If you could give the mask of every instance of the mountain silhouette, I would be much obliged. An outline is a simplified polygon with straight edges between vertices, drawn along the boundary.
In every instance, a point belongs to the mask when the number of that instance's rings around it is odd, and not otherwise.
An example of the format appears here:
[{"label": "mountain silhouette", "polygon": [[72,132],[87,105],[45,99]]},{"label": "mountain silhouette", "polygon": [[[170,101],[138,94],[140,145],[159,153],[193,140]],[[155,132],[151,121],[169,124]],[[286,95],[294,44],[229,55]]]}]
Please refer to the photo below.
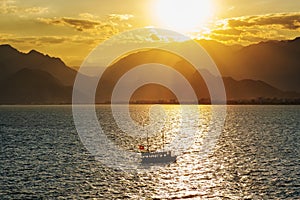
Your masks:
[{"label": "mountain silhouette", "polygon": [[33,50],[27,53],[20,52],[9,45],[0,45],[0,80],[6,78],[20,70],[25,68],[28,69],[35,69],[47,72],[57,79],[61,81],[61,83],[67,86],[72,86],[76,76],[76,71],[65,65],[61,59],[48,56],[41,53],[37,51]]},{"label": "mountain silhouette", "polygon": [[262,80],[275,87],[285,91],[295,91],[300,92],[300,81],[299,77],[300,71],[300,38],[295,38],[294,40],[276,41],[272,41],[262,42],[244,47],[240,46],[228,46],[212,41],[206,41],[204,40],[198,41],[208,52],[216,63],[223,77],[224,76],[229,76],[237,80],[246,79]]},{"label": "mountain silhouette", "polygon": [[[148,50],[136,52],[124,57],[116,62],[111,66],[106,69],[101,78],[99,82],[99,86],[97,92],[96,99],[98,102],[109,101],[111,97],[114,88],[119,79],[127,72],[135,67],[139,65],[150,63],[157,63],[162,64],[167,66],[171,66],[180,73],[183,77],[189,81],[196,94],[199,99],[205,98],[205,99],[209,98],[209,93],[205,83],[203,79],[199,73],[188,62],[177,56],[171,53],[161,50],[154,49],[156,50]],[[150,84],[145,88],[147,88],[146,92],[139,90],[140,93],[135,94],[140,97],[140,101],[143,96],[146,100],[153,99],[153,94],[157,94],[157,91],[161,91],[164,89],[157,85]],[[124,91],[126,91],[128,87],[129,82],[138,82],[140,77],[132,75],[127,82],[124,82],[122,86]],[[186,89],[177,83],[176,78],[168,75],[164,74],[164,79],[173,79],[174,86],[181,88],[180,90],[183,94]],[[149,77],[154,77],[161,73],[159,70],[153,72],[150,74],[145,75]],[[166,93],[160,92],[162,94],[161,98],[165,97],[165,93],[173,94],[168,91],[164,90]],[[173,99],[176,97],[168,97]]]},{"label": "mountain silhouette", "polygon": [[72,86],[65,86],[57,79],[50,74],[44,71],[40,70],[32,69],[28,69],[24,68],[5,79],[0,82],[0,88],[1,94],[0,103],[3,104],[60,104],[71,103]]},{"label": "mountain silhouette", "polygon": [[[112,95],[113,90],[119,79],[130,70],[137,66],[147,63],[159,63],[171,67],[176,70],[188,80],[195,92],[200,102],[209,103],[210,101],[209,91],[201,75],[202,74],[206,73],[206,77],[213,80],[215,77],[206,70],[200,70],[200,73],[188,62],[180,57],[169,52],[155,49],[152,49],[133,53],[122,58],[106,69],[99,83],[98,92],[96,96],[97,102],[106,102],[110,100]],[[264,98],[287,99],[294,99],[300,97],[299,93],[293,92],[285,92],[274,87],[264,82],[265,81],[247,79],[241,80],[236,80],[230,77],[223,77],[225,87],[228,100],[232,102],[245,101],[249,102],[258,99]],[[172,92],[165,88],[156,84],[147,84],[149,85],[139,88],[133,95],[130,101],[137,102],[151,102],[154,97],[161,102],[164,98],[168,102],[172,102],[176,97]],[[126,91],[131,82],[138,82],[139,77],[133,75],[127,79],[127,83],[126,81],[122,83],[122,90]],[[173,85],[180,90],[181,94],[185,92],[186,88],[182,87],[176,79],[165,74],[165,78],[174,79]],[[157,76],[160,72],[159,70],[147,75],[148,76]],[[119,99],[120,103],[126,99]],[[158,90],[161,95],[162,96],[158,97]]]},{"label": "mountain silhouette", "polygon": [[[235,80],[243,75],[242,71],[249,72],[250,75],[256,77],[272,78],[273,73],[274,77],[286,68],[288,72],[282,72],[283,78],[279,80],[279,85],[292,70],[295,74],[285,84],[286,90],[291,90],[295,87],[289,87],[292,83],[298,84],[298,79],[294,81],[294,76],[299,75],[295,72],[300,68],[293,66],[294,62],[299,62],[297,56],[297,50],[299,46],[299,38],[292,41],[268,42],[252,45],[247,47],[237,46],[228,46],[212,41],[202,41],[203,45],[215,60],[219,67],[222,74],[232,74],[223,78],[227,96],[229,102],[238,103],[244,102],[249,103],[261,102],[261,100],[268,99],[268,103],[272,103],[275,98],[277,103],[286,102],[286,99],[291,99],[293,103],[295,99],[299,99],[299,93],[293,92],[286,92],[278,88],[272,84],[266,83],[264,79],[253,78],[253,80],[247,77],[240,80]],[[68,104],[72,102],[72,87],[77,72],[64,64],[61,59],[48,56],[37,51],[33,50],[28,53],[22,53],[9,45],[0,45],[0,104]],[[191,64],[180,57],[169,52],[153,49],[151,50],[143,50],[124,56],[106,69],[99,82],[97,92],[95,98],[97,103],[110,102],[113,90],[119,79],[128,71],[139,65],[147,63],[158,63],[163,64],[176,70],[190,83],[201,103],[210,103],[209,91],[201,75],[205,74],[213,79],[215,77],[207,71],[203,70],[198,73]],[[277,65],[268,73],[264,73],[265,69],[257,72],[257,67],[250,66],[249,69],[243,69],[246,65],[240,66],[241,70],[235,66],[249,55],[257,54],[258,49],[270,48],[272,53],[277,52],[281,52],[280,60],[295,57],[291,63],[282,67]],[[131,102],[144,102],[175,103],[177,100],[175,95],[171,91],[164,87],[156,84],[148,84],[136,90],[131,97]],[[166,79],[173,80],[173,84],[181,90],[184,94],[185,88],[181,86],[174,77],[166,75]],[[82,75],[87,81],[95,81],[95,77],[89,77]],[[133,82],[139,80],[139,77],[132,76],[129,81]],[[159,70],[147,75],[154,76],[160,73]],[[127,84],[125,81],[121,87],[126,91]],[[237,73],[229,67],[236,67]],[[234,58],[239,54],[242,58]]]}]

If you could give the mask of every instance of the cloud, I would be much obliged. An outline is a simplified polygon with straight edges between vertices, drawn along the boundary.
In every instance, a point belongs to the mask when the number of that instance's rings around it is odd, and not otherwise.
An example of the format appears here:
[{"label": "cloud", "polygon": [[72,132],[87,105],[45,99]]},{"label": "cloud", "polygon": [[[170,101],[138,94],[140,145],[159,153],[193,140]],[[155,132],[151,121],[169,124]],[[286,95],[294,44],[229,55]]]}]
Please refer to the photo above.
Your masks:
[{"label": "cloud", "polygon": [[226,29],[220,29],[212,30],[212,34],[216,34],[229,35],[240,35],[244,32],[245,32],[244,30],[240,30],[235,28],[230,28]]},{"label": "cloud", "polygon": [[161,39],[157,36],[159,35],[153,34],[152,35],[151,33],[150,38],[155,41],[159,41]]},{"label": "cloud", "polygon": [[22,11],[25,13],[30,14],[39,14],[37,15],[43,14],[48,12],[48,8],[44,7],[33,7],[31,8],[26,8]]},{"label": "cloud", "polygon": [[100,26],[100,22],[96,21],[82,19],[78,19],[72,18],[62,17],[64,18],[51,18],[53,19],[45,18],[38,18],[39,21],[47,24],[54,25],[64,25],[72,27],[79,31],[82,31],[88,29],[95,29],[99,24]]},{"label": "cloud", "polygon": [[243,27],[264,26],[272,26],[276,25],[281,27],[282,28],[295,30],[300,28],[300,12],[296,13],[280,13],[264,15],[253,16],[249,16],[236,18],[232,18],[227,20],[227,23],[229,27]]},{"label": "cloud", "polygon": [[134,17],[133,15],[129,14],[111,14],[109,15],[110,19],[114,19],[122,21],[127,20],[128,20]]},{"label": "cloud", "polygon": [[13,4],[15,4],[15,1],[9,0],[1,0],[0,3],[0,12],[1,14],[16,13],[17,11],[17,7]]},{"label": "cloud", "polygon": [[[16,34],[8,34],[0,32],[0,44],[9,44],[20,51],[27,52],[33,49],[37,50],[41,52],[44,52],[52,56],[58,57],[62,59],[70,65],[68,66],[78,66],[83,60],[86,55],[98,44],[102,41],[101,38],[99,38],[92,36],[75,35],[71,36],[30,36],[26,37]],[[51,47],[49,50],[49,45]]]},{"label": "cloud", "polygon": [[91,14],[92,13],[80,13],[79,16],[80,18],[92,20],[98,20],[101,18],[99,16]]},{"label": "cloud", "polygon": [[23,44],[30,44],[39,46],[45,44],[45,45],[54,44],[60,44],[68,40],[69,39],[65,37],[51,36],[29,37],[18,37],[14,35],[0,35],[0,43],[5,43],[14,44],[18,43]]},{"label": "cloud", "polygon": [[92,35],[100,35],[105,38],[115,34],[119,31],[116,27],[117,24],[113,24],[109,22],[104,22],[97,20],[93,20],[83,19],[73,18],[63,17],[61,18],[38,18],[37,20],[40,22],[45,23],[50,25],[63,26],[67,26],[73,28],[78,31],[88,33]]},{"label": "cloud", "polygon": [[88,46],[93,46],[97,44],[103,40],[102,38],[97,38],[90,36],[83,36],[75,35],[70,37],[64,36],[32,36],[24,37],[13,34],[1,34],[0,32],[0,44],[9,44],[25,46],[29,46],[30,48],[39,47],[47,47],[50,45],[62,45],[71,44],[76,45],[76,44],[80,45],[84,44]]},{"label": "cloud", "polygon": [[81,13],[80,15],[79,13],[79,18],[64,17],[58,18],[38,18],[37,20],[40,22],[51,25],[62,26],[67,26],[73,28],[78,31],[83,32],[89,33],[93,35],[101,35],[106,38],[132,27],[132,25],[126,21],[132,17],[132,15],[126,14],[122,15],[112,14],[107,16],[103,18],[98,17],[100,16],[93,15],[89,13]]},{"label": "cloud", "polygon": [[16,5],[16,1],[12,0],[0,0],[0,14],[8,14],[17,15],[21,17],[23,17],[27,15],[38,15],[43,14],[48,12],[48,8],[44,7],[21,7]]},{"label": "cloud", "polygon": [[270,40],[291,39],[295,37],[299,36],[300,24],[300,12],[295,13],[281,13],[261,15],[250,16],[246,16],[233,18],[224,19],[217,22],[217,26],[212,30],[209,36],[210,38],[228,43],[238,43],[249,44],[255,42]]}]

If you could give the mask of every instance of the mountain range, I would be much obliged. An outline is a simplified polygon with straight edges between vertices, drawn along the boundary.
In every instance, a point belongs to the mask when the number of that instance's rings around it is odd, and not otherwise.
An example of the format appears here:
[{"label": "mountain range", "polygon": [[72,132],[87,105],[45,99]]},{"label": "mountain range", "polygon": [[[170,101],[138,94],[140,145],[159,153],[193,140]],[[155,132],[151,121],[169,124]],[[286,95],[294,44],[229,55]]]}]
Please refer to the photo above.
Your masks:
[{"label": "mountain range", "polygon": [[[171,66],[188,80],[201,103],[210,103],[210,97],[208,88],[201,74],[207,74],[206,78],[213,80],[216,78],[206,70],[200,70],[200,75],[197,70],[188,62],[178,56],[166,51],[153,49],[151,50],[139,51],[124,57],[109,67],[107,69],[103,74],[97,92],[96,98],[98,102],[104,101],[109,101],[112,95],[113,89],[121,77],[127,72],[136,66],[148,63],[159,63],[167,66]],[[300,94],[296,92],[284,91],[277,88],[263,81],[259,80],[245,79],[237,80],[229,76],[222,76],[225,87],[228,101],[234,103],[242,102],[253,103],[258,103],[263,99],[273,103],[288,100],[300,98]],[[172,92],[155,84],[148,84],[147,86],[139,88],[132,96],[132,102],[151,102],[160,99],[160,103],[167,99],[172,101],[177,98]],[[181,93],[185,92],[186,88],[181,86],[175,77],[164,74],[162,78],[175,80],[172,84],[173,87],[178,88]],[[139,82],[140,77],[133,75],[127,78],[127,82],[123,82],[122,89],[126,90],[130,84],[130,82]],[[146,75],[153,78],[161,72],[158,70]],[[125,101],[125,99],[120,99],[120,101]],[[164,93],[164,97],[160,95]]]},{"label": "mountain range", "polygon": [[270,41],[262,42],[244,47],[235,45],[236,46],[229,46],[213,41],[208,41],[204,40],[198,41],[208,52],[217,65],[223,77],[224,76],[229,76],[238,80],[246,79],[261,80],[283,91],[293,91],[300,92],[300,51],[300,37],[291,40],[277,41]]},{"label": "mountain range", "polygon": [[[300,97],[300,81],[299,77],[300,67],[300,39],[298,38],[288,41],[274,41],[264,42],[244,47],[240,46],[229,46],[213,41],[198,41],[208,52],[216,63],[223,77],[224,84],[226,89],[227,98],[229,102],[238,103],[244,102],[249,103],[262,103],[262,101],[266,101],[270,103],[298,102]],[[72,90],[77,71],[73,68],[68,67],[61,59],[48,56],[34,50],[27,53],[23,53],[14,48],[9,45],[0,45],[0,104],[69,104],[72,100]],[[123,74],[137,65],[152,62],[162,63],[175,69],[181,73],[190,83],[194,90],[200,102],[210,102],[209,93],[201,75],[187,62],[169,53],[158,50],[143,50],[123,57],[112,65],[106,69],[99,83],[96,95],[96,103],[109,102],[114,86]],[[140,87],[131,97],[132,102],[175,102],[176,96],[166,88],[153,84]],[[94,81],[95,77],[84,77],[88,80]],[[131,81],[135,81],[139,77],[133,77]],[[126,83],[122,86],[126,89]]]}]

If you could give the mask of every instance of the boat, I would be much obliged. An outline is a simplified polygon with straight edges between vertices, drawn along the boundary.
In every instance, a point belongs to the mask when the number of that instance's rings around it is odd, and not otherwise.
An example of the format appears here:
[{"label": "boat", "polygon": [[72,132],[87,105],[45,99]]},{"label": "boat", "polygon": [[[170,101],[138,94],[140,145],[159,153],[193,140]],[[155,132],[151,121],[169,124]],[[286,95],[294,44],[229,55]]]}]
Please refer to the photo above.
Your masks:
[{"label": "boat", "polygon": [[166,164],[171,163],[176,161],[176,156],[172,156],[171,151],[163,151],[161,152],[142,152],[142,164]]},{"label": "boat", "polygon": [[[145,165],[146,164],[167,164],[172,163],[176,161],[176,155],[172,155],[171,151],[164,151],[164,131],[162,135],[163,142],[163,146],[162,151],[156,152],[150,152],[149,147],[148,130],[147,132],[147,150],[141,152],[142,158],[141,164]],[[144,146],[140,145],[139,148],[140,150],[144,150]]]}]

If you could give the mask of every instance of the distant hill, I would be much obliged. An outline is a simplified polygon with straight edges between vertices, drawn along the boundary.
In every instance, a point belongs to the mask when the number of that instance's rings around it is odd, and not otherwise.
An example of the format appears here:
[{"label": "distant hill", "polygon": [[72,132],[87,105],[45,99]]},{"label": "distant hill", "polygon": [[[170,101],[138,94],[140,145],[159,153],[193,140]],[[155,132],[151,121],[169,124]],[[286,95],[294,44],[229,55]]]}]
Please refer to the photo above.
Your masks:
[{"label": "distant hill", "polygon": [[212,57],[216,63],[223,77],[224,76],[229,76],[237,80],[246,79],[262,80],[282,90],[289,91],[295,91],[300,92],[300,39],[300,37],[293,40],[281,41],[269,41],[251,45],[245,47],[239,46],[228,46],[212,41],[208,41],[202,40],[198,41],[208,52]]},{"label": "distant hill", "polygon": [[61,83],[67,86],[72,86],[77,72],[73,69],[72,69],[65,65],[61,59],[48,56],[34,50],[32,50],[28,53],[24,53],[20,52],[9,45],[0,45],[0,80],[6,78],[20,70],[25,68],[28,69],[35,69],[47,72],[56,78],[61,81]]},{"label": "distant hill", "polygon": [[[186,61],[175,55],[165,51],[159,50],[146,50],[144,51],[136,52],[129,55],[121,59],[106,69],[101,78],[97,93],[96,98],[98,102],[109,101],[111,97],[112,92],[118,80],[128,71],[139,65],[147,63],[158,63],[163,64],[167,66],[171,66],[183,75],[185,79],[189,80],[193,88],[196,92],[198,99],[207,98],[209,95],[208,90],[204,81],[200,74],[196,73],[195,74],[196,70]],[[152,86],[148,86],[146,91],[139,90],[140,94],[136,94],[139,98],[139,100],[143,99],[152,99],[153,94],[157,95],[157,91],[163,91],[162,87],[155,86],[157,87]],[[173,77],[165,75],[164,79],[174,79],[173,83],[177,88],[181,88],[181,92],[184,93],[186,88],[182,88]],[[159,70],[149,74],[145,74],[149,77],[153,77],[161,73]],[[132,76],[128,82],[137,82],[140,77]],[[163,93],[173,94],[165,90],[165,92],[161,92],[161,98],[167,94]],[[127,86],[126,81],[122,86],[126,91]],[[174,96],[167,98],[174,98]],[[136,98],[131,100],[137,100]]]},{"label": "distant hill", "polygon": [[42,70],[30,69],[25,68],[18,71],[7,78],[0,81],[0,88],[1,94],[0,103],[3,104],[60,104],[71,103],[72,86],[65,86],[57,79],[50,74]]},{"label": "distant hill", "polygon": [[[168,52],[160,50],[146,50],[131,54],[121,59],[108,68],[104,73],[99,85],[98,92],[96,98],[98,102],[105,102],[110,100],[114,87],[117,82],[122,76],[124,74],[136,66],[147,63],[158,63],[173,67],[175,69],[181,73],[191,84],[199,100],[205,102],[209,102],[210,99],[208,89],[201,75],[195,70],[191,64],[177,56]],[[247,79],[237,81],[231,77],[223,77],[225,87],[228,101],[235,102],[243,101],[250,102],[254,100],[266,98],[270,99],[296,99],[300,97],[300,94],[295,92],[286,92],[278,89],[263,81]],[[160,98],[170,100],[176,99],[173,93],[164,88],[154,84],[150,84],[144,87],[143,87],[136,91],[131,100],[134,102],[148,101],[152,101],[154,96],[159,98],[157,90],[162,94]],[[125,91],[128,83],[136,81],[140,78],[132,76],[128,81],[123,83],[122,87],[123,87]],[[176,81],[173,82],[174,86],[180,89],[183,94],[186,88],[184,88]],[[213,75],[206,71],[201,71],[202,74],[205,73],[212,79],[216,78]],[[154,76],[161,72],[158,71],[146,76]],[[174,78],[166,76],[165,78]]]},{"label": "distant hill", "polygon": [[[45,55],[33,50],[28,53],[22,53],[8,45],[0,45],[0,104],[67,104],[72,102],[72,87],[77,72],[64,64],[59,58],[55,58]],[[146,63],[160,63],[172,67],[178,71],[189,81],[201,103],[209,103],[209,93],[206,85],[202,77],[188,62],[177,56],[168,52],[157,50],[146,50],[133,53],[122,58],[106,69],[99,83],[96,95],[96,102],[99,103],[109,102],[115,85],[122,75],[135,66]],[[223,77],[226,90],[228,101],[234,103],[260,103],[267,99],[267,103],[278,102],[276,103],[294,102],[299,100],[300,94],[295,92],[286,92],[258,79],[253,80],[251,79],[236,80],[230,76]],[[132,96],[132,102],[144,102],[146,101],[164,103],[164,102],[175,103],[177,99],[172,92],[165,88],[154,84],[150,84],[138,89]],[[240,54],[244,55],[247,51],[254,52],[246,47],[235,46],[229,47],[225,45],[216,43],[219,51],[229,56],[235,54]],[[177,83],[176,79],[174,79],[174,85],[179,88],[184,93],[186,89]],[[87,81],[95,81],[95,77],[89,77],[83,76]],[[157,71],[147,75],[152,76],[161,73]],[[206,71],[201,71],[201,74],[206,73],[213,78],[215,77]],[[140,77],[131,77],[130,81],[136,81]],[[126,92],[126,81],[122,86]],[[209,46],[213,42],[207,41],[206,45]],[[208,51],[214,52],[212,45]],[[294,41],[290,41],[291,44],[297,46]],[[279,42],[282,46],[286,43]],[[166,76],[165,78],[175,78]],[[270,74],[274,73],[271,69]],[[290,44],[285,45],[290,46]]]}]

